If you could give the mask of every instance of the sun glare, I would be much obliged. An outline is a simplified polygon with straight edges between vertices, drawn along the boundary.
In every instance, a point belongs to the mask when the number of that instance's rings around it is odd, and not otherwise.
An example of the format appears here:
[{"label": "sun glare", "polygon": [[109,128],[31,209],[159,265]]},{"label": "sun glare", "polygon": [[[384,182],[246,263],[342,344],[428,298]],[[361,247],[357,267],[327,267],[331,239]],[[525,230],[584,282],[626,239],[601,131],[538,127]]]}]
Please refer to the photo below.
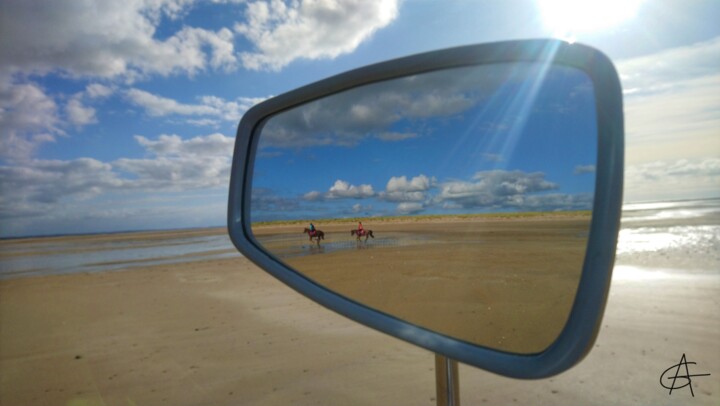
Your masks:
[{"label": "sun glare", "polygon": [[643,0],[538,0],[544,24],[553,31],[554,36],[564,39],[572,40],[579,34],[602,30],[632,19],[636,14]]}]

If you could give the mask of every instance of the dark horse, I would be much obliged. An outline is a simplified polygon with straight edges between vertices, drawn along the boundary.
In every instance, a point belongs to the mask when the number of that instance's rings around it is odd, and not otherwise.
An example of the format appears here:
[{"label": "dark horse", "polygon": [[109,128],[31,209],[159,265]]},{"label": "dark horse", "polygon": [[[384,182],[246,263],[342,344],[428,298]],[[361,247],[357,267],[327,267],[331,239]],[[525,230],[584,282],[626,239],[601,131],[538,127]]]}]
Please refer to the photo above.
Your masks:
[{"label": "dark horse", "polygon": [[356,235],[357,241],[360,241],[361,236],[365,235],[365,241],[367,241],[369,237],[375,238],[374,237],[372,230],[363,230],[363,231],[362,235],[359,231],[359,230],[354,229],[352,230],[351,231],[351,236]]},{"label": "dark horse", "polygon": [[324,232],[320,230],[316,229],[314,235],[309,228],[305,228],[303,232],[308,234],[309,238],[309,239],[312,243],[313,238],[315,238],[319,247],[320,243],[320,240],[323,239],[324,241]]}]

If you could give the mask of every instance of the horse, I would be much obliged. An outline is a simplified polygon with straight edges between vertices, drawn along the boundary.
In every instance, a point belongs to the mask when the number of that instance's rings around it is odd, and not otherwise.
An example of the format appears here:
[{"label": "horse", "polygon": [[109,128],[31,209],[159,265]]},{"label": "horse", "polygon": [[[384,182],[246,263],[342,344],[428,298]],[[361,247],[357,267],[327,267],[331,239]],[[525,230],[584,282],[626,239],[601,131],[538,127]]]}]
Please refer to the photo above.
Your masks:
[{"label": "horse", "polygon": [[351,236],[352,236],[356,235],[357,241],[360,241],[361,236],[364,235],[365,237],[365,242],[367,241],[369,237],[375,238],[374,237],[372,230],[363,230],[363,234],[360,233],[359,230],[354,229],[352,230],[351,231]]},{"label": "horse", "polygon": [[320,230],[316,229],[314,234],[312,234],[311,230],[307,228],[305,228],[303,232],[308,234],[309,238],[309,242],[310,240],[312,243],[313,238],[316,238],[317,243],[318,247],[320,244],[320,240],[323,239],[324,241],[324,232]]}]

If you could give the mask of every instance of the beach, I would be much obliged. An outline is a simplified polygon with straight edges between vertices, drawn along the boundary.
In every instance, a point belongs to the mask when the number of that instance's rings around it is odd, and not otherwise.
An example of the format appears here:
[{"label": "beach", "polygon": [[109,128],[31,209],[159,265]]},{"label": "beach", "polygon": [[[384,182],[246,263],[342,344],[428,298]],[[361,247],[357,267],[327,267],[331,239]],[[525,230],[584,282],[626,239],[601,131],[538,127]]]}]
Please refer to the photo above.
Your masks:
[{"label": "beach", "polygon": [[[374,331],[327,310],[291,290],[239,255],[220,249],[212,256],[194,255],[175,262],[149,261],[112,269],[0,279],[0,405],[302,405],[435,404],[434,357],[430,352]],[[720,281],[717,272],[703,272],[708,262],[691,267],[691,272],[649,266],[642,255],[619,255],[602,328],[592,351],[579,365],[560,375],[545,380],[525,381],[501,377],[469,366],[460,365],[461,404],[651,404],[666,405],[685,404],[716,405],[720,395]],[[659,384],[661,373],[679,363],[684,353],[693,374],[713,374],[693,379],[694,398],[686,387],[670,392]],[[171,231],[144,238],[158,245],[174,236]],[[316,261],[319,255],[296,256],[294,261]],[[129,238],[119,235],[84,237],[90,239]],[[223,234],[220,228],[199,232],[211,235]],[[86,245],[73,241],[79,249]],[[368,249],[373,255],[381,249]]]},{"label": "beach", "polygon": [[252,227],[259,243],[309,279],[359,303],[417,325],[470,342],[506,351],[521,353],[537,353],[548,347],[560,333],[570,311],[578,284],[588,235],[590,218],[587,213],[569,215],[529,215],[525,217],[471,217],[461,221],[442,218],[378,223],[373,228],[375,238],[357,240],[349,235],[354,224],[334,224],[324,228],[325,239],[316,247],[308,241],[298,248],[298,227]]}]

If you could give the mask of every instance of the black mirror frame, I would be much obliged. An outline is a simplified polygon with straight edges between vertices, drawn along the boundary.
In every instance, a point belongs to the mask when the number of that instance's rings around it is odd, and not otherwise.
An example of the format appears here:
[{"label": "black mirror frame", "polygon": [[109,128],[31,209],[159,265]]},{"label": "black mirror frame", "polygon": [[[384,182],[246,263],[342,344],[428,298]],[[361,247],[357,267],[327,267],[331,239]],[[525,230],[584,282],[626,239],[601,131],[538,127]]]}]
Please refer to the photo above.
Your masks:
[{"label": "black mirror frame", "polygon": [[[228,231],[233,243],[244,256],[281,281],[316,302],[359,323],[458,361],[506,376],[527,379],[544,378],[565,371],[580,361],[590,351],[598,333],[608,294],[614,261],[621,211],[623,184],[624,133],[622,93],[618,75],[611,61],[602,53],[587,46],[555,40],[520,40],[467,46],[425,53],[384,62],[353,70],[300,88],[267,100],[251,108],[242,118],[238,127],[231,174],[228,213]],[[342,91],[372,83],[436,70],[476,65],[514,62],[537,62],[574,67],[585,72],[594,85],[598,132],[598,150],[594,199],[590,234],[577,294],[567,322],[558,338],[545,350],[536,354],[514,354],[476,345],[420,327],[368,307],[331,291],[286,266],[263,249],[253,236],[250,219],[250,199],[252,187],[252,174],[259,133],[269,117],[302,104]]]}]

